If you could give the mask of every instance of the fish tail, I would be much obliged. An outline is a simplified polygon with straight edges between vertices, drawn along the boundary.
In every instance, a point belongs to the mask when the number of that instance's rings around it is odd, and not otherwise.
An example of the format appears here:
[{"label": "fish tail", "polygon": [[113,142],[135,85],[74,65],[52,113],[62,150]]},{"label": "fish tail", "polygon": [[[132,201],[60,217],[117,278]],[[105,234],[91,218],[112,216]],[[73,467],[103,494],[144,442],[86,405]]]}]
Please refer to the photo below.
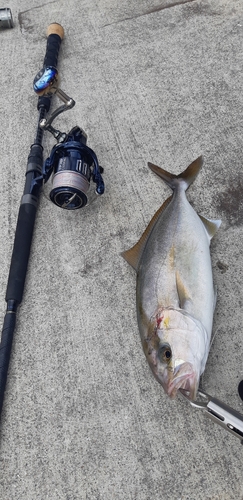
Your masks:
[{"label": "fish tail", "polygon": [[203,156],[200,156],[189,165],[181,174],[177,175],[170,173],[163,169],[149,162],[148,165],[151,170],[156,174],[163,179],[166,184],[173,190],[180,184],[184,183],[185,191],[190,186],[197,176],[202,166],[203,162]]}]

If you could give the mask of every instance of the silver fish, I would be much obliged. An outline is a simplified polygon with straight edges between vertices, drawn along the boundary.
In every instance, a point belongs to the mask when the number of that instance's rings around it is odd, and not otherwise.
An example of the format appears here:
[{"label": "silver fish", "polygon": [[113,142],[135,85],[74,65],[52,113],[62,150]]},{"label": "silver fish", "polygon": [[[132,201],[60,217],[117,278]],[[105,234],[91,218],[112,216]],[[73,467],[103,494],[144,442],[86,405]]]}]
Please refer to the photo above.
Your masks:
[{"label": "silver fish", "polygon": [[173,193],[155,214],[144,233],[136,245],[121,254],[137,272],[137,288],[136,295],[138,324],[144,351],[155,378],[161,383],[166,393],[173,398],[181,388],[187,391],[191,400],[196,398],[200,377],[204,370],[209,351],[216,296],[213,284],[211,260],[209,247],[211,239],[221,224],[221,220],[212,220],[198,216],[186,198],[186,190],[195,179],[203,164],[203,158],[199,157],[183,172],[179,175],[172,174],[155,165],[147,163],[151,170],[162,178],[167,185],[171,187]]}]

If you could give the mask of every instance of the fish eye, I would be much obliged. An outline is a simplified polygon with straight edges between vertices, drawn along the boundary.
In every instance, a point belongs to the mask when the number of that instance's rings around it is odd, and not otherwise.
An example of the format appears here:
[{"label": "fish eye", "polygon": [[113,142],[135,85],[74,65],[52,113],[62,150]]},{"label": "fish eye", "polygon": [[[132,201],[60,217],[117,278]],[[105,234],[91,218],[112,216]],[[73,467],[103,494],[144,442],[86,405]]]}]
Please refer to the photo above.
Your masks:
[{"label": "fish eye", "polygon": [[158,352],[158,356],[161,362],[167,362],[167,363],[171,360],[172,354],[172,352],[170,346],[167,344],[165,344],[160,347]]}]

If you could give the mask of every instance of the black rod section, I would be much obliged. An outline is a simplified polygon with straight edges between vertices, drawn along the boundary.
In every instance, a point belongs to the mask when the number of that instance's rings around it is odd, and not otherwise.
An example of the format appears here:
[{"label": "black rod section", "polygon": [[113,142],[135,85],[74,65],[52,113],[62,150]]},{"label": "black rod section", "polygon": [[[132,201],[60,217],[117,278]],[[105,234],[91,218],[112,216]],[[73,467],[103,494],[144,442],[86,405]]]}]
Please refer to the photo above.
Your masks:
[{"label": "black rod section", "polygon": [[[28,264],[39,196],[42,183],[43,149],[42,145],[43,131],[39,125],[40,120],[44,118],[50,107],[51,97],[43,95],[38,100],[37,108],[39,111],[39,115],[35,141],[31,146],[28,158],[27,165],[24,190],[20,205],[18,216],[16,229],[5,300],[7,305],[1,337],[0,348],[0,417],[2,410],[6,383],[16,319],[17,308],[22,300]],[[62,39],[64,35],[63,28],[58,24],[54,23],[49,26],[47,32],[47,41],[46,52],[44,60],[44,68],[47,66],[57,67],[58,55]]]}]

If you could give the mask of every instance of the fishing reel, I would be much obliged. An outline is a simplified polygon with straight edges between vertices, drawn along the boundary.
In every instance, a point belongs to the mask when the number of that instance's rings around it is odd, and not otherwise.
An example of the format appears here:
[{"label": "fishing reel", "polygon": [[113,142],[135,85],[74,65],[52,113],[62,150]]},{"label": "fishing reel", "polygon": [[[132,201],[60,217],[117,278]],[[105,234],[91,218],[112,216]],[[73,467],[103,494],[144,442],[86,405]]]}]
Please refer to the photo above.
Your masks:
[{"label": "fishing reel", "polygon": [[93,150],[87,146],[87,135],[82,129],[76,126],[67,134],[60,131],[52,126],[53,120],[61,113],[71,108],[75,105],[75,101],[71,98],[57,86],[58,76],[58,72],[56,68],[52,66],[48,66],[43,68],[36,76],[33,83],[35,92],[40,96],[49,97],[53,94],[57,95],[63,103],[60,107],[55,110],[48,119],[41,119],[38,126],[43,130],[49,131],[56,139],[57,143],[53,148],[50,155],[45,162],[43,168],[43,180],[45,184],[52,175],[52,188],[50,194],[50,199],[55,205],[68,210],[73,210],[84,207],[90,200],[89,192],[91,180],[95,185],[95,195],[103,195],[105,187],[102,176],[103,168],[99,165],[97,157]]}]

